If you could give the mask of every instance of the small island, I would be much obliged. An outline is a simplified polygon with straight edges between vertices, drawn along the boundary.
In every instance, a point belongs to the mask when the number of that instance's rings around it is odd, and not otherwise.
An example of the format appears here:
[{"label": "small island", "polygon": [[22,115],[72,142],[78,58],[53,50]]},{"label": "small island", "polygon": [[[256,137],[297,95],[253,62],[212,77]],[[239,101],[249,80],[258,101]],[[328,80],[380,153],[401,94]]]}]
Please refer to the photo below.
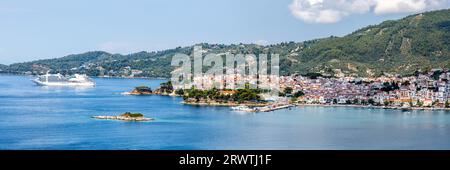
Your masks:
[{"label": "small island", "polygon": [[125,94],[132,95],[152,95],[153,93],[152,89],[146,86],[139,86],[137,87],[132,91]]},{"label": "small island", "polygon": [[160,87],[155,90],[152,90],[150,87],[146,86],[141,86],[135,87],[131,92],[127,92],[121,93],[125,95],[141,96],[152,95],[171,96],[176,96],[175,92],[174,94],[174,89],[172,85],[171,81],[167,81],[169,82],[162,83],[161,82]]},{"label": "small island", "polygon": [[160,84],[160,87],[155,90],[151,90],[148,86],[143,86],[135,87],[133,91],[124,93],[124,94],[131,95],[139,96],[146,95],[153,95],[183,97],[183,104],[190,105],[197,105],[220,106],[233,107],[238,106],[259,107],[268,106],[272,103],[266,101],[261,98],[260,94],[264,92],[263,90],[259,89],[250,89],[247,83],[245,88],[235,90],[229,89],[221,89],[213,88],[208,90],[206,89],[197,89],[193,87],[189,89],[175,89],[171,81]]},{"label": "small island", "polygon": [[144,115],[140,113],[135,113],[127,112],[118,116],[94,116],[91,118],[100,119],[114,120],[131,121],[151,121],[155,119],[151,118],[148,118],[144,117]]},{"label": "small island", "polygon": [[208,90],[204,90],[193,88],[189,89],[179,89],[175,91],[178,95],[183,97],[183,104],[192,105],[198,105],[221,106],[230,106],[228,107],[239,106],[260,107],[269,105],[270,103],[262,99],[260,95],[262,93],[260,89],[253,89],[247,88],[234,90],[228,89],[219,89],[213,88]]}]

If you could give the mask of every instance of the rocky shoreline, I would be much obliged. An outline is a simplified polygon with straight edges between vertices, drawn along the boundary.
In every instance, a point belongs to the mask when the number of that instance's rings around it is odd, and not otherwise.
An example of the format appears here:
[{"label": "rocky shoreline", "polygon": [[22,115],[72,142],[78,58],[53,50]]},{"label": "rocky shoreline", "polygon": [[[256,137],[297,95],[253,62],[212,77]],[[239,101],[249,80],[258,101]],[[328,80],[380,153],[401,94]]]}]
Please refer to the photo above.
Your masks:
[{"label": "rocky shoreline", "polygon": [[231,107],[244,105],[250,107],[262,107],[267,106],[270,104],[268,103],[240,103],[230,102],[226,103],[218,102],[190,102],[184,101],[180,103],[187,105],[202,106],[216,106]]},{"label": "rocky shoreline", "polygon": [[403,110],[439,110],[450,111],[450,108],[443,108],[425,107],[403,107],[385,106],[376,106],[358,105],[344,105],[326,104],[296,104],[296,106],[309,106],[328,107],[348,107],[365,108],[384,109]]}]

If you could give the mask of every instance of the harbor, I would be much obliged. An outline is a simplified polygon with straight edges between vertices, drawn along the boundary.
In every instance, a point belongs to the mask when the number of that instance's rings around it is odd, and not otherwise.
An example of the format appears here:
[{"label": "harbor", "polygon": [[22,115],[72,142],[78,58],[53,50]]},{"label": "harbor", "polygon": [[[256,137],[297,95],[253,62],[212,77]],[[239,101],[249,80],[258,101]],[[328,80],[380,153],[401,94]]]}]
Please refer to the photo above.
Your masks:
[{"label": "harbor", "polygon": [[[450,137],[449,133],[441,133],[449,130],[450,114],[444,110],[413,110],[409,113],[394,109],[370,109],[340,105],[336,107],[322,105],[300,106],[288,108],[288,102],[266,109],[272,112],[242,112],[245,114],[237,114],[228,107],[199,106],[180,104],[184,100],[180,97],[171,97],[152,95],[140,97],[119,95],[124,91],[130,91],[130,88],[144,84],[153,89],[157,89],[164,80],[94,78],[97,87],[80,89],[74,88],[44,87],[30,83],[30,76],[2,75],[0,79],[3,84],[0,88],[2,99],[0,103],[0,128],[4,130],[0,135],[0,147],[8,149],[152,149],[225,149],[229,148],[242,149],[306,149],[313,148],[336,149],[382,148],[401,149],[405,146],[412,146],[419,149],[448,149]],[[139,122],[120,120],[113,117],[129,111],[142,113],[147,117],[156,120]],[[358,145],[348,142],[348,140],[357,141]],[[31,113],[30,110],[42,110]],[[325,135],[329,140],[322,140]],[[384,127],[389,127],[388,132]]]}]

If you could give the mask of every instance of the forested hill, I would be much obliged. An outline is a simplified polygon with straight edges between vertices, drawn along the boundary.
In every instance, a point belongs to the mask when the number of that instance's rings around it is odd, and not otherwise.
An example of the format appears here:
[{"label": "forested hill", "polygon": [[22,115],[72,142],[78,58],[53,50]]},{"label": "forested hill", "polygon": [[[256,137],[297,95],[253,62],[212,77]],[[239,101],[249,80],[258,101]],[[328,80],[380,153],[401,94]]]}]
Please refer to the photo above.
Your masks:
[{"label": "forested hill", "polygon": [[7,69],[8,67],[8,66],[1,64],[0,65],[0,72],[1,72]]},{"label": "forested hill", "polygon": [[417,70],[427,70],[431,68],[437,68],[441,67],[450,68],[450,9],[431,12],[409,16],[403,19],[394,21],[386,21],[378,25],[370,26],[361,29],[341,38],[330,38],[319,41],[295,57],[299,62],[292,63],[291,70],[298,70],[302,72],[309,71],[331,71],[334,69],[340,69],[347,73],[370,74],[379,74],[383,72],[405,74],[411,73]]},{"label": "forested hill", "polygon": [[[386,21],[380,24],[363,28],[343,37],[331,37],[298,43],[289,42],[265,46],[250,44],[236,44],[232,45],[212,44],[200,44],[207,53],[215,53],[219,54],[229,52],[234,54],[239,53],[249,54],[272,53],[280,54],[281,74],[286,75],[294,73],[304,74],[309,73],[320,73],[326,75],[343,75],[376,76],[386,73],[407,75],[419,71],[425,71],[434,68],[450,68],[450,9],[434,11],[409,16],[399,20],[391,21]],[[141,52],[128,55],[112,54],[104,52],[89,52],[60,58],[13,64],[3,69],[8,72],[41,74],[48,70],[65,74],[86,73],[92,76],[106,75],[115,76],[127,76],[131,75],[149,77],[168,77],[172,68],[170,64],[172,56],[178,53],[191,54],[193,46],[190,46],[155,52]]]}]

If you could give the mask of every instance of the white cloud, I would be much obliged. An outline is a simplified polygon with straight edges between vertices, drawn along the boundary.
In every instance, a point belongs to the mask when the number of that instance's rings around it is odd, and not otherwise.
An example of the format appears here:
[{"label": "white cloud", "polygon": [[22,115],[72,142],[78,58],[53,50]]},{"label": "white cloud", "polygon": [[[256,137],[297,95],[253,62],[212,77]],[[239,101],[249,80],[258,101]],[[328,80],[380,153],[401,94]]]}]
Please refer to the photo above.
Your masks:
[{"label": "white cloud", "polygon": [[358,13],[365,13],[370,11],[371,7],[374,3],[374,1],[372,0],[357,0],[350,3],[349,4],[349,8],[351,12]]},{"label": "white cloud", "polygon": [[310,23],[332,23],[340,21],[343,17],[347,15],[346,11],[340,10],[336,5],[336,1],[318,0],[294,0],[292,4],[289,7],[293,15],[297,18]]},{"label": "white cloud", "polygon": [[290,11],[296,18],[309,23],[335,23],[352,14],[361,14],[369,12],[373,12],[376,14],[408,13],[410,13],[437,9],[448,8],[450,0],[294,0],[289,6]]},{"label": "white cloud", "polygon": [[401,13],[405,13],[418,12],[428,10],[443,8],[448,5],[449,1],[447,0],[378,0],[375,7],[374,12],[377,14]]}]

